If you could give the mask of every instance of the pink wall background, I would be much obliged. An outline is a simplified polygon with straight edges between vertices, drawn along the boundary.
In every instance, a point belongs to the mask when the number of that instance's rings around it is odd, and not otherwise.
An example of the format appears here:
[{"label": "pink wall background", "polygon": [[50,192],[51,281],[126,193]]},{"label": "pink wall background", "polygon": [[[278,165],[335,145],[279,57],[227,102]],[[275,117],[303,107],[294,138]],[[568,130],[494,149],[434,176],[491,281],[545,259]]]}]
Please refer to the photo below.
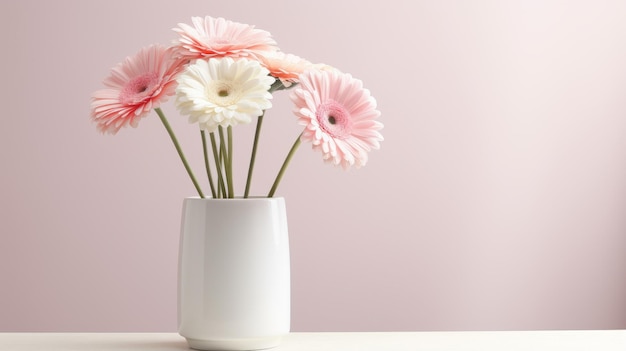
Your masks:
[{"label": "pink wall background", "polygon": [[[624,1],[286,1],[25,1],[0,2],[2,133],[0,144],[0,331],[176,331],[176,271],[181,201],[195,192],[155,113],[115,136],[100,136],[89,119],[89,97],[114,65],[143,46],[176,38],[171,28],[193,16],[221,16],[270,31],[284,51],[332,65],[363,80],[379,103],[386,139],[365,168],[346,172],[323,163],[307,144],[299,150],[278,192],[288,202],[292,257],[293,331],[489,330],[626,328],[626,13]],[[282,158],[299,131],[286,96],[278,96],[266,119],[253,192],[266,192]],[[202,172],[198,132],[167,103],[166,112],[197,172]],[[242,170],[247,158],[253,125],[236,130]]]}]

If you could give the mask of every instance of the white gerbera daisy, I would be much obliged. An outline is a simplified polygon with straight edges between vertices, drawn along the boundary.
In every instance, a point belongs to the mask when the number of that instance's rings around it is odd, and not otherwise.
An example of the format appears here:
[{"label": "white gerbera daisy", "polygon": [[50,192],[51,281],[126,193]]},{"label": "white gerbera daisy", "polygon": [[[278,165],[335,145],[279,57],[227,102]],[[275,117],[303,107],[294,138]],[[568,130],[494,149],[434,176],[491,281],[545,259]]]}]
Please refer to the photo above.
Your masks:
[{"label": "white gerbera daisy", "polygon": [[176,90],[176,105],[182,114],[189,115],[189,123],[198,123],[201,128],[209,132],[215,131],[219,125],[224,127],[250,123],[253,119],[261,115],[264,111],[272,106],[271,102],[272,96],[269,90],[275,79],[269,75],[269,71],[256,60],[224,58],[199,59],[189,66],[178,78],[178,86]]}]

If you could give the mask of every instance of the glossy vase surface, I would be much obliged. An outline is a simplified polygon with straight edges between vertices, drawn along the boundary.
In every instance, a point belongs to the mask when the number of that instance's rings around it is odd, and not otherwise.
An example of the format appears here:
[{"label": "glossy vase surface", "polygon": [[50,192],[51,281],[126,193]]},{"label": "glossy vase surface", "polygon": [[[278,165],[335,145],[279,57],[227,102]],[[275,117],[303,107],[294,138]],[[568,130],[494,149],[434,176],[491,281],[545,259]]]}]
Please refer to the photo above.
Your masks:
[{"label": "glossy vase surface", "polygon": [[250,350],[265,349],[277,346],[290,329],[290,268],[287,217],[284,198],[215,199],[186,198],[183,204],[179,259],[178,304],[178,333],[186,338],[191,348],[203,350]]}]

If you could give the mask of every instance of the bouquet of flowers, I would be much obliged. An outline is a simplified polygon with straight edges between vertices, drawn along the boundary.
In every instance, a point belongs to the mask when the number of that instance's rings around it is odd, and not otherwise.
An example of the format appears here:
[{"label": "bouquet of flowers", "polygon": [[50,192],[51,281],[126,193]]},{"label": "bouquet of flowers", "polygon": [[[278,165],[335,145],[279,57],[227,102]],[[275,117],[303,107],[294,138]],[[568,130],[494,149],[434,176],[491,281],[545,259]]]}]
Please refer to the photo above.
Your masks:
[{"label": "bouquet of flowers", "polygon": [[369,151],[380,148],[382,123],[376,120],[380,115],[375,101],[361,81],[329,65],[312,63],[295,55],[282,52],[269,32],[244,24],[209,16],[192,18],[192,25],[180,24],[174,30],[180,37],[170,46],[156,44],[145,47],[113,68],[110,75],[103,82],[104,88],[93,93],[91,103],[91,118],[102,133],[115,134],[126,126],[136,127],[141,119],[154,110],[164,125],[200,197],[205,196],[160,105],[174,95],[176,109],[199,127],[208,181],[212,198],[234,198],[232,147],[234,126],[256,122],[256,128],[243,198],[248,197],[262,123],[266,111],[272,107],[273,93],[283,90],[290,90],[290,99],[294,105],[293,110],[298,122],[304,128],[289,151],[267,196],[272,198],[292,157],[302,141],[311,143],[313,149],[319,151],[325,161],[345,168],[360,167],[366,164]]}]

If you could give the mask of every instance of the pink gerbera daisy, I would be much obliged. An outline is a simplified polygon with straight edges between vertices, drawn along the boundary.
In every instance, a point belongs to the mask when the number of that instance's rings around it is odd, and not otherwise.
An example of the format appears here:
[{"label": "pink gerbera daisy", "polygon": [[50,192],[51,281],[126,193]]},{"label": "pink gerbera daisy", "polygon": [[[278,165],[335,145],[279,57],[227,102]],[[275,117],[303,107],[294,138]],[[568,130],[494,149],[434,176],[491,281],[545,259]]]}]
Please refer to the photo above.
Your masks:
[{"label": "pink gerbera daisy", "polygon": [[363,88],[362,82],[348,74],[335,71],[307,70],[300,77],[300,85],[291,93],[291,98],[295,105],[295,112],[300,124],[304,125],[305,129],[302,134],[302,140],[310,141],[314,150],[318,150],[322,152],[324,160],[335,165],[340,165],[345,169],[351,166],[360,167],[366,164],[368,157],[368,152],[373,149],[379,149],[383,137],[379,132],[384,126],[376,120],[380,116],[380,112],[376,109],[376,101],[370,94],[369,90]]},{"label": "pink gerbera daisy", "polygon": [[157,107],[175,93],[177,75],[183,68],[183,61],[179,60],[174,50],[157,44],[141,49],[135,56],[129,57],[112,69],[111,75],[102,82],[108,87],[97,91],[92,95],[91,110],[91,117],[97,123],[97,127],[102,133],[116,134],[122,127],[129,126],[136,127],[140,119],[146,116],[150,110]]},{"label": "pink gerbera daisy", "polygon": [[276,51],[260,57],[260,59],[264,66],[269,70],[271,75],[280,80],[285,87],[290,87],[293,83],[297,83],[299,75],[309,68],[313,67],[312,63],[295,55],[285,53],[280,51]]},{"label": "pink gerbera daisy", "polygon": [[178,24],[179,28],[172,29],[180,34],[179,44],[181,48],[180,53],[189,59],[200,58],[223,57],[251,57],[256,58],[264,53],[278,50],[277,44],[268,31],[257,29],[252,26],[235,22],[221,18],[213,18],[207,15],[205,18],[197,17],[192,17],[193,27],[183,23]]}]

